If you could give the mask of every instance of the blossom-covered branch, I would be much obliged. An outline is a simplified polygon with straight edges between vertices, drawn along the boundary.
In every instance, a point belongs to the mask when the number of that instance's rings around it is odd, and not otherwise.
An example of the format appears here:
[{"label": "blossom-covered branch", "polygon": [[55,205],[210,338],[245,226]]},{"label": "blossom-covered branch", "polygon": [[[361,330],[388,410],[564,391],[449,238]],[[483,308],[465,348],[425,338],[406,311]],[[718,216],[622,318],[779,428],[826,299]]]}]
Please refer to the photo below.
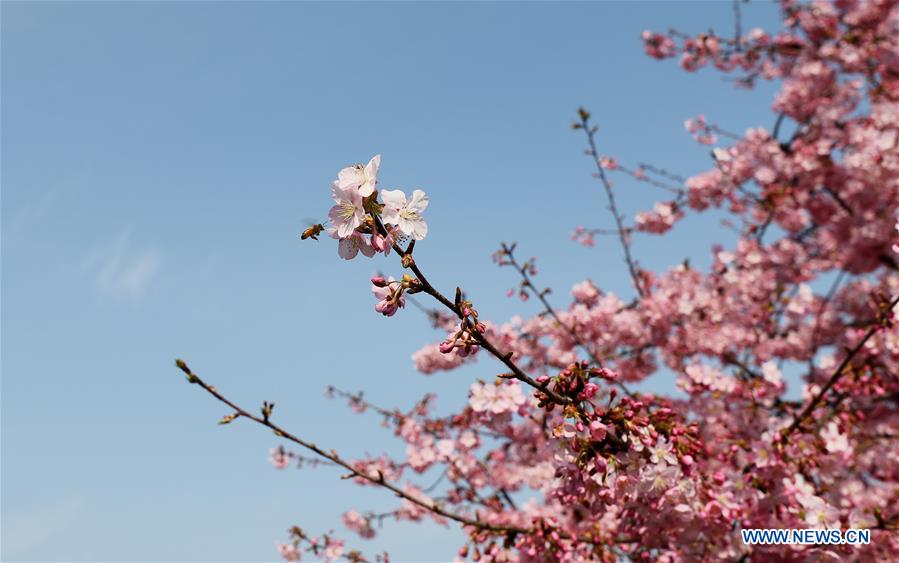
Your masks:
[{"label": "blossom-covered branch", "polygon": [[[393,318],[412,298],[428,295],[441,310],[424,309],[440,335],[411,354],[415,367],[427,376],[473,365],[487,353],[504,366],[466,381],[467,402],[450,413],[435,417],[430,393],[407,409],[383,409],[356,394],[337,392],[355,410],[374,409],[406,453],[349,461],[281,430],[270,421],[272,405],[265,404],[261,417],[238,408],[181,364],[189,379],[235,410],[222,422],[247,417],[349,472],[353,484],[386,488],[404,499],[401,508],[385,512],[352,509],[344,514],[344,525],[364,539],[374,535],[372,523],[391,518],[457,523],[464,532],[458,557],[496,561],[657,560],[661,561],[890,560],[899,549],[899,459],[895,456],[899,387],[899,264],[899,1],[803,3],[783,0],[781,30],[745,29],[735,20],[733,38],[707,30],[695,35],[675,30],[643,33],[645,52],[655,59],[678,59],[687,72],[711,65],[745,88],[767,79],[777,85],[768,128],[755,127],[741,133],[699,114],[683,123],[699,150],[710,156],[707,168],[687,177],[647,163],[631,169],[597,152],[597,125],[583,108],[574,129],[582,129],[615,225],[610,229],[576,229],[574,239],[590,247],[599,233],[618,237],[637,296],[618,297],[588,273],[571,287],[570,301],[555,308],[534,281],[535,261],[518,261],[511,246],[502,247],[498,260],[519,272],[519,297],[535,297],[544,308],[536,315],[489,323],[459,287],[452,295],[440,292],[422,272],[429,229],[444,226],[425,222],[431,199],[422,191],[381,190],[381,157],[342,169],[333,183],[329,222],[311,226],[300,237],[311,240],[327,230],[344,260],[396,252],[403,270],[370,278],[376,313]],[[633,236],[665,236],[685,220],[715,209],[728,236],[708,241],[708,260],[675,260],[660,272],[641,268],[630,251]],[[865,528],[873,531],[868,545],[746,545],[738,532],[747,528]],[[630,184],[651,184],[674,194],[627,219],[615,196]],[[663,380],[677,385],[681,395],[619,392],[639,382],[644,390]],[[397,485],[408,472],[428,475],[428,490]],[[300,458],[277,448],[271,460],[279,467]],[[337,547],[338,539],[317,542]]]}]

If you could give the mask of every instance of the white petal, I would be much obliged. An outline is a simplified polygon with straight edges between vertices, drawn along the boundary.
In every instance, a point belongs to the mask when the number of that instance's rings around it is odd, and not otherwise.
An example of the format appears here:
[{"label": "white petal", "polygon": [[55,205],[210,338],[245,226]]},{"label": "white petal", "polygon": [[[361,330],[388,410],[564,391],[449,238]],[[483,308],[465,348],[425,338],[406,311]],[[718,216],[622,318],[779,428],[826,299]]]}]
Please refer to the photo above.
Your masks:
[{"label": "white petal", "polygon": [[420,240],[426,237],[428,230],[428,226],[426,222],[422,220],[413,222],[413,232],[411,236],[416,240]]},{"label": "white petal", "polygon": [[406,196],[402,190],[382,190],[381,195],[383,203],[388,207],[396,209],[401,209],[406,206]]},{"label": "white petal", "polygon": [[429,199],[424,191],[417,189],[412,192],[412,197],[408,207],[409,209],[420,213],[428,207]]},{"label": "white petal", "polygon": [[347,222],[338,225],[338,234],[341,238],[345,238],[351,235],[353,232],[359,225],[361,223],[357,214],[347,220]]},{"label": "white petal", "polygon": [[334,182],[332,185],[332,198],[338,203],[345,201],[349,201],[358,204],[359,200],[357,193],[356,195],[357,188],[352,186],[347,188],[340,186],[338,182]]},{"label": "white petal", "polygon": [[408,236],[413,236],[415,229],[415,224],[407,218],[399,217],[398,227],[400,231],[404,234]]},{"label": "white petal", "polygon": [[383,223],[387,223],[396,225],[399,220],[399,210],[389,207],[384,207],[381,214],[381,219]]},{"label": "white petal", "polygon": [[380,154],[373,156],[365,168],[365,175],[370,178],[374,179],[377,175],[380,163],[381,158]]},{"label": "white petal", "polygon": [[346,167],[339,172],[337,184],[343,189],[352,188],[357,188],[362,183],[363,179],[362,171],[354,166]]}]

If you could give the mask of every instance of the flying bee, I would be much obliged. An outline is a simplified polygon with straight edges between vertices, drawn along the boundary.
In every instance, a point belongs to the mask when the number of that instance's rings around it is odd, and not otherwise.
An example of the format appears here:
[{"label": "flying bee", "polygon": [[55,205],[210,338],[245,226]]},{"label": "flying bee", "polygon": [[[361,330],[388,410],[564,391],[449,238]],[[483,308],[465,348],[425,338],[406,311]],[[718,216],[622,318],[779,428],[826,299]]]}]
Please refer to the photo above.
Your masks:
[{"label": "flying bee", "polygon": [[303,231],[300,238],[303,240],[310,238],[314,240],[318,240],[318,236],[323,232],[325,228],[323,224],[317,223],[310,226]]}]

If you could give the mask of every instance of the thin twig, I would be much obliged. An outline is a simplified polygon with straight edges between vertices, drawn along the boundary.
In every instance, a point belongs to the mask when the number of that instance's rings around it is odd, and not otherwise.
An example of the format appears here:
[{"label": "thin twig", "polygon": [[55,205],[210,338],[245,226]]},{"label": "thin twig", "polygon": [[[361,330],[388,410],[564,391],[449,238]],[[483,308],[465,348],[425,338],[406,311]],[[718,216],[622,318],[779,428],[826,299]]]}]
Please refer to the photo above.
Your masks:
[{"label": "thin twig", "polygon": [[609,204],[609,208],[615,220],[619,234],[619,239],[624,252],[625,261],[636,289],[640,297],[646,297],[646,292],[641,282],[638,270],[630,251],[630,247],[623,223],[623,219],[618,210],[611,185],[600,162],[595,140],[596,127],[590,125],[590,115],[586,110],[580,109],[579,114],[581,121],[580,126],[585,132],[590,150],[590,155],[597,169],[597,175],[603,186]]},{"label": "thin twig", "polygon": [[190,370],[185,361],[179,360],[175,363],[186,375],[189,382],[198,385],[215,398],[230,407],[239,416],[253,421],[272,430],[276,435],[307,449],[339,466],[351,472],[349,477],[358,477],[391,491],[399,497],[434,513],[465,525],[473,526],[486,531],[503,534],[530,533],[530,530],[513,526],[496,525],[448,511],[436,504],[427,502],[407,493],[395,485],[385,480],[383,474],[379,472],[377,476],[372,476],[357,469],[349,462],[340,457],[335,450],[327,452],[314,444],[296,436],[271,421],[269,417],[259,417],[252,414],[228,399]]},{"label": "thin twig", "polygon": [[[547,313],[555,320],[557,324],[564,328],[571,337],[588,355],[595,364],[601,368],[603,363],[592,350],[579,336],[573,328],[561,320],[558,315],[545,296],[545,292],[538,290],[531,280],[527,271],[522,265],[518,263],[514,256],[514,250],[503,242],[502,247],[503,255],[508,259],[508,264],[512,266],[521,276],[524,284],[538,299],[543,305]],[[629,396],[634,397],[633,393],[620,381],[613,382]]]},{"label": "thin twig", "polygon": [[[526,373],[513,361],[511,353],[503,354],[490,342],[484,334],[474,329],[471,334],[478,344],[510,369],[512,373],[512,377],[530,386],[544,394],[549,400],[562,406],[572,405],[574,401],[549,389],[548,384],[540,384]],[[415,241],[413,240],[405,251],[395,243],[392,248],[402,257],[404,266],[409,268],[416,276],[421,285],[421,291],[433,297],[458,317],[462,323],[466,322],[466,316],[462,308],[447,298],[429,282],[412,257],[411,252]],[[387,234],[380,220],[376,216],[374,225],[383,235]]]}]

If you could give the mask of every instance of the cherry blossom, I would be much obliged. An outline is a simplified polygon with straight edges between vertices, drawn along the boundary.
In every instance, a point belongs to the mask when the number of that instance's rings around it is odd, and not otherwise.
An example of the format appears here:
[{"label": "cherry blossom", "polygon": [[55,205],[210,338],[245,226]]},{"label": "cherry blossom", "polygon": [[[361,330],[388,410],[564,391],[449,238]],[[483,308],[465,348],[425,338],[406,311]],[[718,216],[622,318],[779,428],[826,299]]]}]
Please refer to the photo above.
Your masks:
[{"label": "cherry blossom", "polygon": [[373,194],[376,187],[378,170],[380,166],[381,155],[375,155],[365,166],[359,164],[343,168],[338,174],[337,186],[343,190],[356,190],[361,197],[367,197]]},{"label": "cherry blossom", "polygon": [[299,549],[294,545],[287,545],[282,543],[278,543],[277,548],[282,558],[286,561],[301,561],[301,555]]},{"label": "cherry blossom", "polygon": [[342,521],[347,528],[356,532],[361,537],[367,539],[371,538],[375,536],[375,532],[371,525],[370,519],[363,517],[357,510],[351,510],[343,514]]},{"label": "cherry blossom", "polygon": [[[371,403],[359,393],[330,393],[348,401],[349,415],[371,417],[400,443],[394,453],[345,458],[280,427],[267,402],[261,411],[243,408],[227,416],[251,420],[338,467],[348,483],[382,489],[394,503],[386,513],[348,510],[342,523],[363,540],[374,535],[373,521],[429,521],[459,529],[459,557],[482,561],[889,561],[899,552],[896,437],[899,426],[899,265],[896,212],[899,202],[899,1],[783,2],[780,29],[644,32],[646,54],[659,60],[673,59],[687,72],[710,66],[746,89],[768,80],[776,90],[769,122],[735,133],[701,115],[685,123],[708,159],[708,165],[685,176],[645,162],[631,166],[599,152],[615,140],[597,136],[596,118],[581,108],[572,127],[586,144],[585,179],[592,175],[611,213],[597,216],[598,227],[576,226],[572,238],[590,252],[617,253],[631,286],[612,292],[591,259],[570,264],[570,272],[582,271],[569,292],[541,286],[534,260],[517,261],[515,244],[504,244],[493,259],[515,278],[512,294],[528,299],[521,316],[496,320],[460,286],[439,287],[427,278],[427,264],[441,258],[425,245],[427,196],[422,191],[376,190],[380,159],[342,170],[334,187],[329,231],[342,258],[395,251],[397,278],[377,274],[371,281],[377,311],[391,317],[412,293],[436,334],[411,343],[387,329],[374,336],[387,353],[411,353],[414,368],[432,377],[445,377],[464,394],[439,404],[431,393],[412,405],[393,407]],[[652,271],[640,260],[638,236],[668,233],[675,224],[711,212],[727,228],[687,254],[681,244],[664,247],[670,260]],[[740,528],[870,528],[868,545],[744,545]],[[331,532],[316,537],[292,527],[292,544],[278,546],[283,558],[362,559]],[[614,189],[665,190],[665,200],[648,194],[638,214],[616,202]],[[187,379],[221,400],[221,393],[180,362]],[[281,449],[270,452],[272,465],[284,469],[292,457]],[[462,284],[473,274],[459,264],[450,264]],[[673,383],[678,391],[670,395],[658,391]]]},{"label": "cherry blossom", "polygon": [[490,412],[494,414],[499,414],[516,411],[526,400],[519,384],[510,382],[502,385],[498,385],[491,383],[475,383],[471,385],[469,402],[474,412]]},{"label": "cherry blossom", "polygon": [[417,189],[412,192],[412,197],[407,201],[406,195],[400,190],[381,190],[381,196],[384,202],[384,208],[381,215],[383,221],[397,226],[402,233],[416,240],[424,239],[428,231],[427,223],[422,218],[422,212],[427,208],[429,201],[426,193]]},{"label": "cherry blossom", "polygon": [[[376,249],[369,240],[365,239],[360,233],[353,231],[348,236],[339,239],[338,246],[338,255],[345,260],[349,260],[355,258],[361,250],[363,256],[371,257],[376,253]],[[339,238],[334,227],[329,227],[328,231],[330,238]]]},{"label": "cherry blossom", "polygon": [[641,212],[636,215],[635,220],[637,230],[659,234],[663,233],[669,230],[680,217],[681,219],[684,215],[678,208],[676,202],[659,202],[655,204],[652,212]]},{"label": "cherry blossom", "polygon": [[278,469],[283,469],[289,466],[290,462],[290,458],[286,451],[282,448],[273,448],[270,452],[270,460],[273,466]]},{"label": "cherry blossom", "polygon": [[332,197],[336,203],[329,212],[329,218],[337,236],[342,239],[351,235],[362,223],[364,216],[364,212],[362,206],[362,199],[355,187],[349,187],[345,188],[338,186],[336,182],[332,187]]}]

